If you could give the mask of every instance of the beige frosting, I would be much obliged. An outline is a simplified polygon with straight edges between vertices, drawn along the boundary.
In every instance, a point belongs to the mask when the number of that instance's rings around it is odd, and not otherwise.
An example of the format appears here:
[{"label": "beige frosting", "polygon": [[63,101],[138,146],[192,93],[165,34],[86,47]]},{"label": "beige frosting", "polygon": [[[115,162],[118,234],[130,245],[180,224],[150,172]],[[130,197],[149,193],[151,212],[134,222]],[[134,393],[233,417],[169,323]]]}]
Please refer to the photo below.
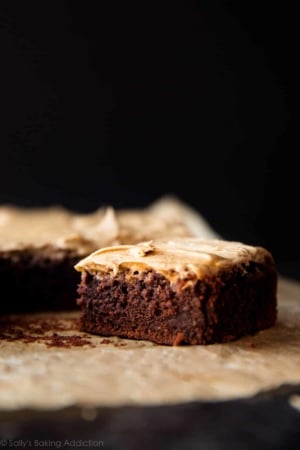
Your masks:
[{"label": "beige frosting", "polygon": [[30,248],[39,248],[48,245],[52,245],[59,248],[74,249],[78,250],[78,254],[86,254],[86,252],[92,251],[103,242],[109,242],[115,238],[117,225],[115,222],[114,213],[111,209],[100,209],[93,213],[86,215],[74,214],[58,206],[54,206],[47,208],[42,208],[28,209],[11,206],[11,207],[0,207],[0,247],[2,251]]},{"label": "beige frosting", "polygon": [[75,269],[79,271],[86,271],[92,273],[99,272],[110,272],[115,275],[121,270],[125,268],[133,271],[148,268],[152,268],[159,272],[172,277],[176,276],[176,274],[193,273],[198,277],[210,270],[217,270],[221,267],[230,265],[247,263],[250,261],[262,262],[273,259],[271,255],[266,249],[260,247],[256,247],[237,242],[231,242],[219,239],[212,239],[208,240],[194,237],[175,237],[167,240],[153,240],[146,242],[142,242],[135,245],[125,245],[106,247],[99,249],[77,263]]},{"label": "beige frosting", "polygon": [[192,222],[189,216],[182,214],[182,206],[180,210],[177,204],[166,199],[159,201],[159,206],[155,203],[144,209],[116,210],[110,206],[101,208],[88,214],[79,214],[58,206],[52,206],[48,208],[23,208],[11,205],[0,206],[0,251],[10,251],[29,248],[40,248],[51,245],[58,248],[75,250],[78,254],[83,256],[103,246],[134,243],[152,238],[160,238],[167,235],[176,236],[182,236],[193,235]]}]

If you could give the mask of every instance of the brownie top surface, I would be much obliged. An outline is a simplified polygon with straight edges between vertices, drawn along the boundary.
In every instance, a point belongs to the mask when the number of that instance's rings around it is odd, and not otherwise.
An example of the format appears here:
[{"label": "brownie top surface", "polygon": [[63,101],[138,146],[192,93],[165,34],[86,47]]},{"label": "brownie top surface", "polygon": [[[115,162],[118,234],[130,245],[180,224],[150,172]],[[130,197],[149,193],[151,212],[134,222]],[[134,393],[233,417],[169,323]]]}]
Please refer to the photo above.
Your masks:
[{"label": "brownie top surface", "polygon": [[135,245],[125,245],[113,246],[99,249],[77,263],[75,269],[79,271],[96,272],[107,272],[115,275],[121,270],[125,268],[134,271],[139,271],[150,268],[169,276],[173,277],[177,274],[192,273],[200,277],[211,271],[217,271],[225,267],[231,267],[240,264],[248,263],[252,261],[265,263],[274,264],[273,256],[266,248],[247,245],[240,242],[234,242],[217,239],[205,239],[194,237],[175,237],[170,239],[154,240],[142,242]]}]

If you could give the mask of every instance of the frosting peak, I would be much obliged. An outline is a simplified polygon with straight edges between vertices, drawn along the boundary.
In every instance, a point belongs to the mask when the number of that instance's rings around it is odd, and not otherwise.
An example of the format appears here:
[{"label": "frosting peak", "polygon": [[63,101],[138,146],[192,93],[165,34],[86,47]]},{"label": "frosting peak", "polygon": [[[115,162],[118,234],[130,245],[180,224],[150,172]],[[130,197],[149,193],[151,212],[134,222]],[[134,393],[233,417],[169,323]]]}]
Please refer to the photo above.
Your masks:
[{"label": "frosting peak", "polygon": [[99,248],[106,246],[124,244],[131,244],[150,239],[159,239],[168,236],[189,236],[194,235],[195,221],[191,219],[188,213],[184,214],[182,208],[166,199],[164,202],[151,205],[145,209],[117,210],[110,206],[100,208],[92,213],[82,214],[73,212],[59,206],[54,206],[42,208],[25,208],[7,205],[0,207],[0,251],[19,250],[29,248],[42,248],[49,245],[57,248],[73,250],[79,255],[84,256]]},{"label": "frosting peak", "polygon": [[193,237],[175,237],[170,239],[152,240],[139,243],[135,245],[122,245],[102,248],[94,252],[79,262],[74,268],[79,271],[96,272],[111,272],[115,275],[124,268],[133,270],[140,270],[151,268],[162,273],[167,274],[182,273],[187,272],[195,273],[198,277],[205,272],[215,270],[220,267],[228,265],[246,263],[250,261],[263,262],[268,258],[272,258],[271,254],[265,249],[261,247],[256,247],[237,242],[231,242],[218,239],[207,240]]}]

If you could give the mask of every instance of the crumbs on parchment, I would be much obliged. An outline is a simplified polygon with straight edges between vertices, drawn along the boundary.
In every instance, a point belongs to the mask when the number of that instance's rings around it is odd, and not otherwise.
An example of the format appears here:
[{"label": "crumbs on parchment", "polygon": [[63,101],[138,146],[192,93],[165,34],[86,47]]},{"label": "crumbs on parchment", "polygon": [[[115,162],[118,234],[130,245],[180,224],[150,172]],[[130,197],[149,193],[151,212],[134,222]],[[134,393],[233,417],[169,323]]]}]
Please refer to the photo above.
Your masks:
[{"label": "crumbs on parchment", "polygon": [[[11,316],[1,317],[0,322],[0,340],[5,340],[10,342],[21,341],[24,343],[43,342],[48,347],[65,347],[63,348],[77,347],[89,345],[90,346],[94,346],[89,336],[84,334],[83,336],[76,334],[79,330],[78,318],[70,318],[64,319],[53,317],[46,318],[44,317],[37,317],[25,315],[23,316],[17,315],[19,316]],[[70,335],[62,334],[62,332],[74,332]]]}]

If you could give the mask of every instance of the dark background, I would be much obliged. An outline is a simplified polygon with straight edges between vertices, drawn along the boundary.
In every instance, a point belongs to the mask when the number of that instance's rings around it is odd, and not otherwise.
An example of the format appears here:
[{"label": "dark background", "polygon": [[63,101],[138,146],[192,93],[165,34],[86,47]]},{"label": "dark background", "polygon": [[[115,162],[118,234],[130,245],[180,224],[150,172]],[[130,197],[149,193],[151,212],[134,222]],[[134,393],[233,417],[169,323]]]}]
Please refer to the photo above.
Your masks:
[{"label": "dark background", "polygon": [[0,2],[0,148],[1,154],[0,203],[14,203],[27,206],[44,206],[55,202],[84,213],[107,203],[117,207],[142,207],[166,193],[174,194],[198,210],[218,232],[226,238],[267,246],[273,253],[283,274],[300,279],[300,249],[298,207],[298,134],[295,129],[297,103],[295,99],[296,73],[298,54],[298,29],[296,7],[280,2],[227,1],[93,2],[60,1],[55,2],[23,1]]}]

